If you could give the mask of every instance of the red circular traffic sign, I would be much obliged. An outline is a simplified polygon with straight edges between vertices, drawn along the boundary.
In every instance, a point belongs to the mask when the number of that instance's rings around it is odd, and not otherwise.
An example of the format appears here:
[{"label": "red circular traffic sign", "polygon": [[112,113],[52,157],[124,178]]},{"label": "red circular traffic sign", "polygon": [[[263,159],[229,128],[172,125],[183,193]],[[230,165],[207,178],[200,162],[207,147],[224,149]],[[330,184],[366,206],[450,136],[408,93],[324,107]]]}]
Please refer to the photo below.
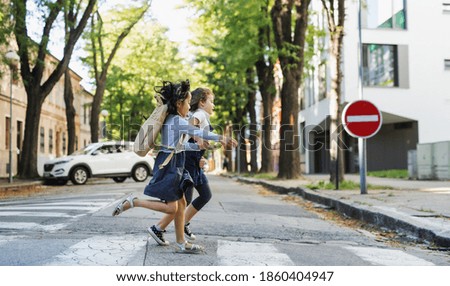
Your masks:
[{"label": "red circular traffic sign", "polygon": [[351,136],[359,138],[368,138],[374,136],[378,132],[381,127],[382,123],[382,117],[381,113],[377,107],[369,101],[363,100],[358,100],[348,104],[343,110],[342,121],[345,129]]}]

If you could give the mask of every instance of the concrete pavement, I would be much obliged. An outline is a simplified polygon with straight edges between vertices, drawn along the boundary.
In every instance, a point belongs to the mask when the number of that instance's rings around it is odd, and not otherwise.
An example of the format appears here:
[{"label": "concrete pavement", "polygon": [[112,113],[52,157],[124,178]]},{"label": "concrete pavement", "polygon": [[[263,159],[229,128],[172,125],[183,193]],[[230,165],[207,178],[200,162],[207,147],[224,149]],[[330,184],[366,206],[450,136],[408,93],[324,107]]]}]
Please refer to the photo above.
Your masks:
[{"label": "concrete pavement", "polygon": [[[401,235],[413,239],[417,239],[431,244],[435,247],[445,249],[450,248],[450,181],[422,181],[368,177],[367,183],[376,186],[386,186],[386,189],[368,190],[368,194],[361,195],[359,190],[308,190],[307,185],[321,180],[328,181],[330,175],[305,175],[303,179],[297,180],[277,180],[257,179],[235,176],[234,178],[241,182],[258,184],[280,193],[291,193],[299,195],[307,200],[327,206],[346,216],[350,217],[384,228],[395,231]],[[346,175],[344,179],[359,182],[359,175]]]}]

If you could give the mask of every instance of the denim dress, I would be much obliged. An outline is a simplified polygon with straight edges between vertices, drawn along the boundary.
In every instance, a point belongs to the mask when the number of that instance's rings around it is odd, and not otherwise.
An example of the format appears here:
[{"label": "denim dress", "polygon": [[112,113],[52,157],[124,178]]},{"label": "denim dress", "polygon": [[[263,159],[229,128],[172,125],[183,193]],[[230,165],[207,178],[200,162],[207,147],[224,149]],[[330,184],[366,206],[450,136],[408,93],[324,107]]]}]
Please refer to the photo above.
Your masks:
[{"label": "denim dress", "polygon": [[153,197],[155,197],[167,202],[176,201],[182,198],[184,193],[188,188],[192,187],[194,183],[191,177],[184,167],[185,161],[185,152],[175,153],[169,163],[160,170],[158,166],[162,164],[170,154],[166,152],[159,152],[155,161],[155,169],[153,177],[144,190],[144,194]]},{"label": "denim dress", "polygon": [[189,122],[177,115],[169,115],[164,124],[161,131],[162,137],[162,148],[155,161],[153,177],[144,190],[144,194],[167,202],[176,201],[182,198],[186,190],[193,187],[194,181],[185,167],[185,159],[186,155],[184,150],[188,150],[200,151],[198,145],[188,142],[182,145],[183,151],[176,150],[168,164],[161,168],[159,167],[166,159],[170,155],[182,136],[185,134],[202,138],[206,140],[210,140],[219,141],[220,136],[211,132],[206,132],[196,127],[189,125]]},{"label": "denim dress", "polygon": [[[185,169],[188,171],[191,176],[193,180],[194,186],[198,186],[207,183],[207,179],[202,168],[200,168],[200,161],[202,158],[205,152],[205,150],[202,150],[198,151],[186,151]],[[195,143],[195,139],[191,138],[189,140],[190,143]],[[209,125],[209,129],[211,132],[214,130],[211,125]]]}]

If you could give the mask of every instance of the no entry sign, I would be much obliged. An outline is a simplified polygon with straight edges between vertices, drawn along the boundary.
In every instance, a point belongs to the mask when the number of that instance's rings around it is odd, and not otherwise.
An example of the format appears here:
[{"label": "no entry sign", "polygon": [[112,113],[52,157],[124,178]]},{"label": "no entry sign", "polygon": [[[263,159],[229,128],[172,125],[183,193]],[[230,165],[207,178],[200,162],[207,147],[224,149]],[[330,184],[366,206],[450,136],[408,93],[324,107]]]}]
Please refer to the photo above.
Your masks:
[{"label": "no entry sign", "polygon": [[358,138],[368,138],[374,136],[378,132],[381,127],[382,123],[382,118],[381,114],[379,110],[375,105],[368,101],[364,100],[358,100],[348,104],[344,109],[342,117],[342,122],[346,131],[352,136]]}]

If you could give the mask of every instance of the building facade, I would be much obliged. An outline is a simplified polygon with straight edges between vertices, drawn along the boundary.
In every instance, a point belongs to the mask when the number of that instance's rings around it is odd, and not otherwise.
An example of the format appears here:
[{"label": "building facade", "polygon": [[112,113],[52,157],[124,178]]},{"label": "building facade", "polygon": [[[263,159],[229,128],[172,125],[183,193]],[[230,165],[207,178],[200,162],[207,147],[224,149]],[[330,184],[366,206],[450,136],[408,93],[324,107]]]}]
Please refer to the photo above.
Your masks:
[{"label": "building facade", "polygon": [[[365,0],[362,5],[361,22],[362,48],[362,98],[372,102],[381,110],[383,118],[382,128],[374,137],[367,139],[367,170],[400,169],[408,169],[408,150],[415,150],[417,144],[450,140],[450,85],[450,37],[447,30],[450,25],[450,1],[439,0],[423,1],[391,0]],[[330,113],[330,103],[326,93],[330,90],[331,81],[329,71],[326,63],[328,39],[319,40],[316,47],[317,52],[313,60],[315,68],[308,73],[302,93],[302,109],[300,113],[300,126],[303,144],[302,155],[306,173],[329,173],[328,137],[329,133],[327,118]],[[342,67],[344,72],[341,102],[343,106],[350,102],[360,99],[359,84],[359,27],[358,22],[359,2],[350,0],[346,4],[345,30]],[[358,170],[358,147],[357,140],[345,134],[345,150],[346,172],[354,172]],[[313,1],[311,19],[314,24],[326,29],[326,19],[319,1]]]},{"label": "building facade", "polygon": [[[67,148],[68,138],[64,98],[64,76],[62,76],[52,91],[47,97],[44,102],[42,108],[39,131],[38,148],[38,172],[42,175],[44,162],[49,159],[64,155],[67,155]],[[13,175],[17,174],[21,151],[23,147],[27,102],[27,96],[22,82],[18,73],[12,83],[12,167]],[[9,144],[10,124],[11,117],[10,110],[10,68],[6,65],[0,65],[1,72],[0,86],[0,177],[8,177],[9,173],[9,156],[10,148]],[[93,99],[93,95],[84,89],[80,83],[82,79],[78,74],[70,69],[74,99],[76,129],[75,149],[79,149],[90,143],[90,128],[89,124],[90,116],[90,107]],[[45,79],[50,75],[51,71],[50,67],[54,66],[58,60],[49,54],[46,59],[49,63],[44,76]]]}]

